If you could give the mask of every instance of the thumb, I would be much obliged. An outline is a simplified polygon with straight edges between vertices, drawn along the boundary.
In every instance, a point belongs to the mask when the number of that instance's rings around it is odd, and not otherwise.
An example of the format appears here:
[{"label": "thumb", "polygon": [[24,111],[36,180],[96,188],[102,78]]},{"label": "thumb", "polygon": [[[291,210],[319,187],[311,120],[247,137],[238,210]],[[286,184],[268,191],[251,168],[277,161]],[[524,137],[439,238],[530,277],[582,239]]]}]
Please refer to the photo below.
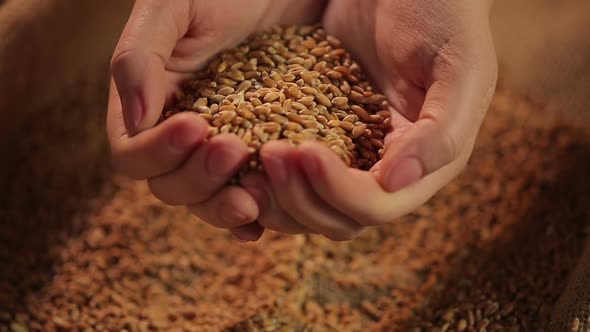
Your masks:
[{"label": "thumb", "polygon": [[188,1],[179,1],[137,0],[111,60],[111,70],[121,102],[123,117],[128,134],[133,135],[143,130],[153,127],[157,122],[163,109],[167,91],[166,64],[177,42],[187,31],[189,23],[189,6]]},{"label": "thumb", "polygon": [[[403,188],[442,168],[453,168],[446,172],[442,172],[447,178],[436,182],[447,182],[457,175],[467,162],[473,148],[477,134],[481,125],[495,89],[495,76],[493,70],[488,73],[479,70],[461,75],[451,75],[444,79],[434,82],[429,88],[418,121],[408,125],[407,121],[398,135],[394,133],[387,143],[387,148],[377,171],[378,175],[383,187],[389,192],[393,192]],[[394,116],[391,121],[395,129],[397,119],[402,117]]]}]

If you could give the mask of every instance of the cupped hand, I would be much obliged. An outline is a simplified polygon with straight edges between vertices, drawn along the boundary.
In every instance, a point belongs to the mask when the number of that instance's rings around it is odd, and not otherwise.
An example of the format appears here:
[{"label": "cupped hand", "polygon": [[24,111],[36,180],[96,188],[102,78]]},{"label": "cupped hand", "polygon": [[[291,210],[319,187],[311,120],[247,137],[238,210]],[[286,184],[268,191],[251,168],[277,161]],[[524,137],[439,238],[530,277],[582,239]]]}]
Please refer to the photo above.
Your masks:
[{"label": "cupped hand", "polygon": [[235,45],[254,32],[276,24],[310,24],[320,17],[323,3],[315,0],[293,0],[283,1],[261,0],[179,0],[175,1],[137,0],[112,58],[111,67],[113,78],[110,91],[107,122],[107,128],[115,167],[122,173],[137,180],[147,180],[153,195],[169,205],[187,205],[195,215],[217,227],[232,229],[233,233],[243,240],[257,240],[264,229],[252,221],[258,217],[259,209],[255,199],[242,187],[226,185],[228,181],[246,160],[248,153],[246,145],[236,136],[222,135],[207,140],[208,125],[199,115],[188,112],[176,115],[156,126],[159,121],[165,103],[170,100],[180,81],[205,64],[208,59],[223,49]]},{"label": "cupped hand", "polygon": [[300,225],[312,232],[320,233],[333,240],[348,240],[357,236],[364,227],[384,224],[410,212],[424,203],[446,184],[459,174],[469,159],[480,127],[495,89],[497,72],[495,52],[490,31],[488,17],[491,1],[383,0],[338,0],[329,3],[324,20],[326,30],[340,39],[344,45],[363,66],[371,79],[390,100],[394,131],[385,138],[385,152],[380,162],[367,172],[349,168],[328,148],[318,143],[306,143],[296,148],[280,142],[272,142],[265,145],[260,153],[268,175],[269,183],[258,177],[250,177],[246,182],[265,204],[260,204],[260,221],[262,225],[279,230]]}]

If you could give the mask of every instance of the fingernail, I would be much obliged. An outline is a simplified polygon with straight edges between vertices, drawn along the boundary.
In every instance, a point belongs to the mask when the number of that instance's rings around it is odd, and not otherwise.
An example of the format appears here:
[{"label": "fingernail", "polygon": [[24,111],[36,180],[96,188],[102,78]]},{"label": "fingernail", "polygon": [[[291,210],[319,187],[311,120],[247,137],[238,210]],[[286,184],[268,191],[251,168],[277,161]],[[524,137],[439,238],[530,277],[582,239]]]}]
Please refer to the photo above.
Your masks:
[{"label": "fingernail", "polygon": [[266,158],[265,169],[269,174],[272,179],[277,182],[285,182],[287,178],[287,171],[286,166],[282,159],[274,156]]},{"label": "fingernail", "polygon": [[207,170],[210,175],[215,176],[228,176],[232,174],[236,169],[242,158],[242,155],[237,151],[233,149],[223,148],[214,148],[209,151],[207,158]]},{"label": "fingernail", "polygon": [[139,126],[143,118],[144,113],[142,104],[141,99],[139,95],[135,93],[125,96],[121,96],[121,102],[123,110],[123,114],[125,125],[129,134],[133,135],[136,134],[139,129]]},{"label": "fingernail", "polygon": [[249,240],[240,238],[238,235],[234,234],[232,234],[232,237],[236,240],[242,243],[244,243],[251,242]]},{"label": "fingernail", "polygon": [[415,157],[406,157],[398,162],[393,168],[390,172],[386,184],[388,191],[394,192],[403,188],[419,180],[423,175],[424,170],[420,161]]},{"label": "fingernail", "polygon": [[171,140],[172,148],[177,150],[181,152],[184,152],[189,149],[193,147],[198,143],[201,138],[202,134],[190,128],[181,127],[176,130],[172,135]]}]

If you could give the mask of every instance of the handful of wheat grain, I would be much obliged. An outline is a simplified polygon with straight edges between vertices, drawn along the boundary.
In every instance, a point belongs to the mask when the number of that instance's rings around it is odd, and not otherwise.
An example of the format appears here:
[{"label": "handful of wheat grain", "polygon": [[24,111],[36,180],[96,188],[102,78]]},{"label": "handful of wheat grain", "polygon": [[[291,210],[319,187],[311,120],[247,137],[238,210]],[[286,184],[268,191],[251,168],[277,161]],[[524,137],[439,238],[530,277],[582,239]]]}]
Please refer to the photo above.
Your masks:
[{"label": "handful of wheat grain", "polygon": [[239,46],[222,52],[215,58],[177,93],[177,101],[173,107],[164,111],[164,119],[183,111],[196,111],[210,123],[210,135],[221,133],[232,133],[237,135],[249,146],[252,157],[244,170],[263,170],[257,154],[262,144],[270,140],[286,140],[296,144],[310,140],[322,141],[335,151],[348,166],[367,170],[378,161],[383,151],[383,139],[390,126],[390,114],[386,97],[375,92],[358,65],[342,47],[340,41],[326,33],[321,27],[315,26],[289,27],[276,27],[255,35]]}]

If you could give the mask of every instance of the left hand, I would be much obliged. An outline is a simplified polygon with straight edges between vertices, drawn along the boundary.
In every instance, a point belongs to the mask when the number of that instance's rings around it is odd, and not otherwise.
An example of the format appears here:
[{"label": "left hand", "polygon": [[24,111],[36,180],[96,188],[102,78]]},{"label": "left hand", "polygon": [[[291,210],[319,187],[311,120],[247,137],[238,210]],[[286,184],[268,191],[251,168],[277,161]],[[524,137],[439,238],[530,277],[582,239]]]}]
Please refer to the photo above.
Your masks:
[{"label": "left hand", "polygon": [[244,179],[244,186],[257,200],[260,209],[259,222],[262,226],[279,231],[294,230],[296,225],[303,226],[298,232],[317,232],[333,240],[349,240],[357,236],[364,227],[384,224],[410,212],[427,201],[438,191],[460,173],[469,159],[479,130],[495,89],[497,73],[497,65],[488,17],[491,2],[464,0],[448,2],[433,0],[372,0],[366,1],[341,0],[330,2],[325,15],[324,24],[328,33],[335,35],[363,66],[372,80],[389,99],[392,105],[392,124],[395,130],[386,137],[386,149],[382,160],[368,172],[346,167],[336,154],[320,143],[307,143],[296,147],[280,142],[270,142],[261,149],[261,157],[270,182],[255,174]]}]

